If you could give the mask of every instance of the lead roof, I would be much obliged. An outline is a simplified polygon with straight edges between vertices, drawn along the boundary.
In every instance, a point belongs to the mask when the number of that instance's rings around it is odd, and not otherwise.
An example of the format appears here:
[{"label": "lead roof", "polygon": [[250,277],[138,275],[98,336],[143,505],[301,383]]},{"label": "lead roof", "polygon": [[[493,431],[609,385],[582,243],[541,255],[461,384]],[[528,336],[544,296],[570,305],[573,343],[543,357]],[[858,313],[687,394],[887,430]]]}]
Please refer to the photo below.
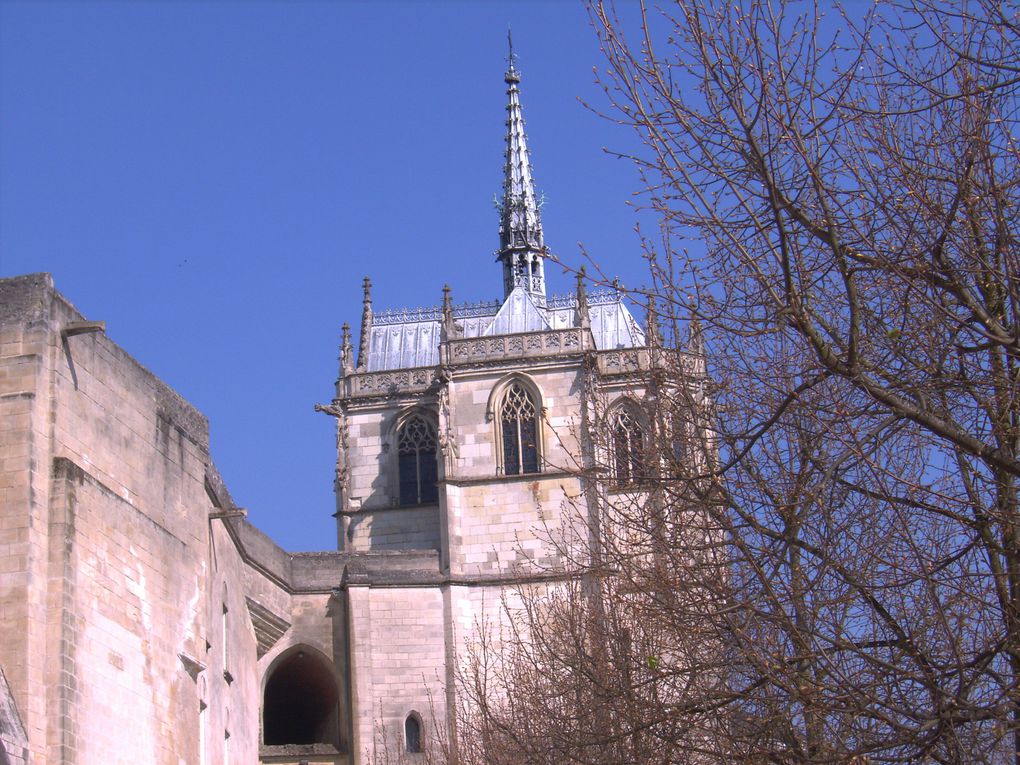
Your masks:
[{"label": "lead roof", "polygon": [[[506,300],[454,306],[453,313],[458,338],[485,337],[563,329],[576,326],[577,298],[571,295],[551,297],[544,307],[521,288],[516,288]],[[367,372],[438,365],[442,315],[441,307],[389,310],[373,315],[369,338]],[[625,304],[622,293],[614,289],[591,292],[587,299],[592,334],[597,350],[639,347],[645,345],[645,334]]]}]

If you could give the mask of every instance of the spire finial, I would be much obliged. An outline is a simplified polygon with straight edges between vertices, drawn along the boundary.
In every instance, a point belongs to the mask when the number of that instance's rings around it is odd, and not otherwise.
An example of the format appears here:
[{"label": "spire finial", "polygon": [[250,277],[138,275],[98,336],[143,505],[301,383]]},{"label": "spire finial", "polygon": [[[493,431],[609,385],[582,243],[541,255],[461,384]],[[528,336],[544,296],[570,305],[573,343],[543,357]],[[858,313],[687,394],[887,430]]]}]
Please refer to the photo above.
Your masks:
[{"label": "spire finial", "polygon": [[345,322],[342,326],[342,339],[340,353],[341,376],[348,376],[353,370],[353,350],[351,340],[350,325]]},{"label": "spire finial", "polygon": [[443,299],[442,308],[444,315],[448,314],[452,314],[452,309],[451,288],[447,282],[443,287]]},{"label": "spire finial", "polygon": [[451,293],[451,289],[448,284],[444,284],[443,291],[442,314],[441,335],[443,340],[446,341],[456,336],[456,325],[454,320]]},{"label": "spire finial", "polygon": [[520,99],[520,74],[516,67],[511,35],[508,29],[509,67],[505,77],[508,98],[506,143],[502,199],[499,205],[500,215],[500,248],[496,256],[503,263],[505,297],[518,286],[543,301],[545,296],[544,269],[545,246],[538,201],[536,197]]},{"label": "spire finial", "polygon": [[581,327],[590,327],[590,319],[585,283],[586,271],[583,264],[577,273],[576,281],[577,325]]},{"label": "spire finial", "polygon": [[698,316],[697,307],[692,307],[688,327],[688,334],[687,353],[691,360],[690,369],[693,377],[703,379],[707,378],[707,363],[704,332]]},{"label": "spire finial", "polygon": [[[508,48],[508,71],[506,77],[506,82],[519,82],[520,78],[515,65],[515,57],[513,52],[512,35],[512,29],[508,26],[507,34]],[[513,80],[511,80],[511,76],[513,76]]]},{"label": "spire finial", "polygon": [[658,347],[662,347],[662,337],[659,326],[659,320],[655,302],[653,298],[649,297],[646,313],[646,341],[648,346]]},{"label": "spire finial", "polygon": [[693,354],[703,357],[705,353],[704,338],[702,326],[696,311],[692,309],[688,325],[688,351]]},{"label": "spire finial", "polygon": [[363,282],[363,308],[357,369],[362,370],[367,369],[372,321],[371,282],[369,277],[365,276]]}]

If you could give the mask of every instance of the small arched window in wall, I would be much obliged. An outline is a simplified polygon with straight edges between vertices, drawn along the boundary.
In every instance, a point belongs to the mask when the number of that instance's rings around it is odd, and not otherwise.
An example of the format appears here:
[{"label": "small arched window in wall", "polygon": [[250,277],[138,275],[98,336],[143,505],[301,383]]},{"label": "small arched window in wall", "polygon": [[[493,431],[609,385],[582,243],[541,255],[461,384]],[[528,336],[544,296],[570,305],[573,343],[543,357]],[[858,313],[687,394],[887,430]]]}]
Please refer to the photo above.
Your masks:
[{"label": "small arched window in wall", "polygon": [[503,471],[505,475],[518,475],[539,472],[538,423],[538,408],[527,388],[519,381],[514,381],[507,388],[500,403],[498,418],[502,441]]},{"label": "small arched window in wall", "polygon": [[613,479],[618,486],[639,484],[647,478],[647,468],[645,458],[644,432],[636,415],[629,406],[624,405],[617,408],[610,419],[612,434]]},{"label": "small arched window in wall", "polygon": [[405,751],[408,753],[419,753],[422,751],[421,744],[421,723],[416,714],[412,713],[406,717],[404,725]]},{"label": "small arched window in wall", "polygon": [[401,426],[398,432],[398,452],[399,500],[401,505],[435,504],[438,500],[437,442],[435,428],[423,415],[415,414],[406,420]]}]

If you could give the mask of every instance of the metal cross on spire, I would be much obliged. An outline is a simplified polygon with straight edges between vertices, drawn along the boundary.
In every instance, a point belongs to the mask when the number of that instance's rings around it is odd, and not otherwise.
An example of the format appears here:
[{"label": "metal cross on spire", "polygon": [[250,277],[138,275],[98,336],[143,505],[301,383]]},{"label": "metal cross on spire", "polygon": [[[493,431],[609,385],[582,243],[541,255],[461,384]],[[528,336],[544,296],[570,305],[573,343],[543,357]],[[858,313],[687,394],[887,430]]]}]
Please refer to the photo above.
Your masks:
[{"label": "metal cross on spire", "polygon": [[506,143],[502,200],[500,204],[500,248],[496,257],[503,263],[505,296],[518,286],[541,298],[545,297],[544,264],[545,247],[538,201],[536,197],[520,99],[520,73],[516,68],[511,34],[508,28],[509,65],[505,77],[508,98]]},{"label": "metal cross on spire", "polygon": [[516,73],[515,58],[513,51],[512,38],[512,31],[510,27],[508,27],[507,36],[509,54],[508,55],[508,71]]}]

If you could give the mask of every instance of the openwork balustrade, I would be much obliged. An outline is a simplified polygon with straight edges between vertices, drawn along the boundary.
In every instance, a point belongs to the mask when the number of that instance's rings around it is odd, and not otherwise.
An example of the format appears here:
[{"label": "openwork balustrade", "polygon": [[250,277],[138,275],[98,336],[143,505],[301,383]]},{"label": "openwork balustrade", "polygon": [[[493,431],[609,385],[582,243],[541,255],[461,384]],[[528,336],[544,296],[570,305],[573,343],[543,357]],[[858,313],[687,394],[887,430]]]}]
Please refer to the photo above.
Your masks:
[{"label": "openwork balustrade", "polygon": [[566,354],[576,354],[591,350],[590,335],[581,329],[576,327],[559,330],[498,336],[456,339],[449,342],[447,346],[447,363],[454,365],[458,364]]}]

